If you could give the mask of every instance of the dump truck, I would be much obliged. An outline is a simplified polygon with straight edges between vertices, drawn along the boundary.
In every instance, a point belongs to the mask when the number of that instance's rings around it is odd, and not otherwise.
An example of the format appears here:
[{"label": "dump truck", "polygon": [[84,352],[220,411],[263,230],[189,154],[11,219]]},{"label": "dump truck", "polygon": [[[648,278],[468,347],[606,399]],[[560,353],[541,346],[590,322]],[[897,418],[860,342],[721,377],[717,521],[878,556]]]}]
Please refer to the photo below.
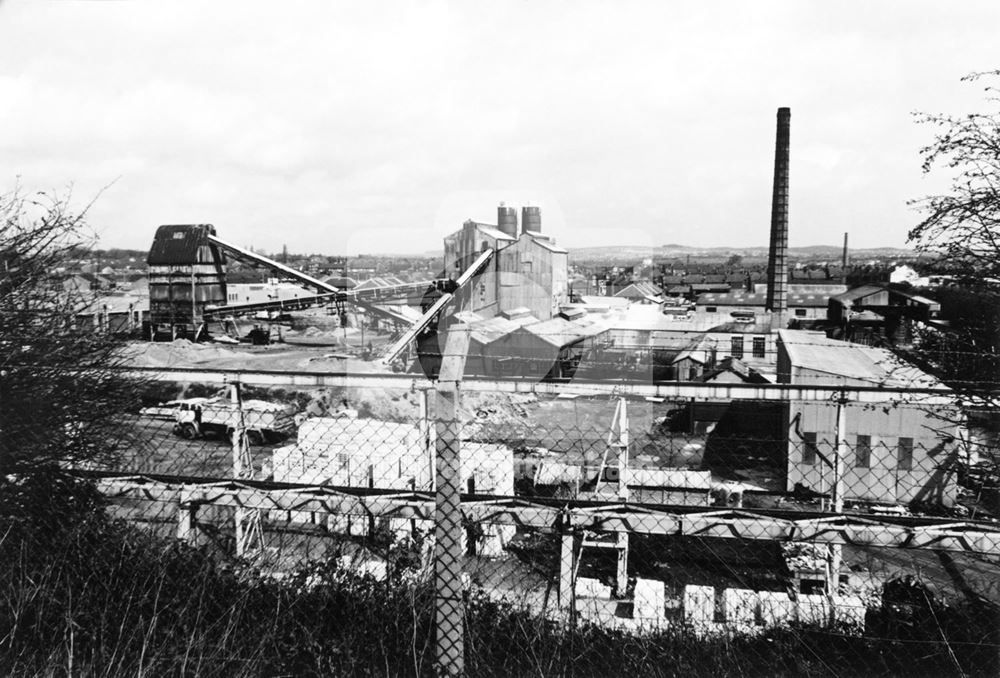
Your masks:
[{"label": "dump truck", "polygon": [[234,401],[222,398],[194,398],[176,402],[174,413],[174,433],[189,440],[207,436],[216,436],[230,438],[234,430],[242,426],[251,444],[263,444],[283,439],[294,431],[296,406],[257,400],[243,400],[241,409]]}]

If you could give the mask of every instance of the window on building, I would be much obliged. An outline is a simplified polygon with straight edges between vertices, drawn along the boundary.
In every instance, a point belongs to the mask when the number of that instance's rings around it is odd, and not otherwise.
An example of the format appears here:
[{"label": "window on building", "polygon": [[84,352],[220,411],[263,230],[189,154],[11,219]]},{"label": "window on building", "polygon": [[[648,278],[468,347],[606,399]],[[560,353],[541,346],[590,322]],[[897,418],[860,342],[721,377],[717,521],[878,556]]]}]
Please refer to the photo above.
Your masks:
[{"label": "window on building", "polygon": [[766,351],[766,341],[764,337],[753,337],[753,356],[757,358],[764,358]]},{"label": "window on building", "polygon": [[706,307],[706,312],[710,313],[714,313],[717,312],[717,307],[713,306],[710,306]]},{"label": "window on building", "polygon": [[744,339],[741,335],[737,337],[731,337],[731,355],[738,359],[743,357],[743,349]]},{"label": "window on building", "polygon": [[871,435],[859,435],[856,437],[855,454],[855,459],[854,466],[857,468],[870,468],[871,446]]},{"label": "window on building", "polygon": [[911,470],[913,461],[913,439],[909,437],[900,437],[897,449],[897,461],[899,470]]},{"label": "window on building", "polygon": [[815,465],[817,456],[817,434],[814,432],[804,432],[802,444],[802,464]]},{"label": "window on building", "polygon": [[796,308],[795,311],[795,316],[799,317],[803,317],[807,315],[807,310],[804,308]]}]

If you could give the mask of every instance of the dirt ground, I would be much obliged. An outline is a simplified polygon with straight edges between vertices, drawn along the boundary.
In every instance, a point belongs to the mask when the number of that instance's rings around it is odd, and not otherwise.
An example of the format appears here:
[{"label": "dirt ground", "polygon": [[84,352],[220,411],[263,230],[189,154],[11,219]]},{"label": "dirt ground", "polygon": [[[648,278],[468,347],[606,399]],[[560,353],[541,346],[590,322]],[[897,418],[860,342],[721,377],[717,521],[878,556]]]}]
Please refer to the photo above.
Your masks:
[{"label": "dirt ground", "polygon": [[181,339],[171,342],[135,342],[128,347],[127,359],[130,364],[139,367],[195,368],[215,369],[270,370],[301,372],[389,373],[389,368],[376,361],[363,359],[357,356],[329,346],[319,346],[284,344],[272,344],[267,346],[233,345],[207,342],[196,343]]}]

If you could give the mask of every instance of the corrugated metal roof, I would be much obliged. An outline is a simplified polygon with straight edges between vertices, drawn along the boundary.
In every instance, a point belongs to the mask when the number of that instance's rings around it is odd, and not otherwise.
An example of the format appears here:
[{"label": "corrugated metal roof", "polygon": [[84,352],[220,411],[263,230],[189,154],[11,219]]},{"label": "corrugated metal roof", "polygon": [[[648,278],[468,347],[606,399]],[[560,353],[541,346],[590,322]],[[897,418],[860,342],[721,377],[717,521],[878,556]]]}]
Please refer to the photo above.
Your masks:
[{"label": "corrugated metal roof", "polygon": [[[766,294],[760,293],[739,291],[727,293],[708,293],[699,295],[696,302],[699,305],[726,306],[753,306],[764,307],[766,303]],[[788,307],[826,307],[828,296],[821,294],[788,294],[786,298]]]},{"label": "corrugated metal roof", "polygon": [[604,320],[611,329],[619,330],[646,331],[662,330],[682,332],[705,331],[725,320],[728,316],[721,314],[707,314],[697,315],[690,319],[678,320],[671,316],[664,315],[658,306],[642,305],[634,305],[624,309],[619,309],[604,317]]},{"label": "corrugated metal roof", "polygon": [[523,330],[559,348],[578,342],[583,339],[594,336],[609,329],[604,323],[588,318],[572,321],[558,317],[548,320],[525,326]]},{"label": "corrugated metal roof", "polygon": [[762,294],[745,292],[732,292],[730,293],[708,293],[699,295],[696,302],[699,305],[751,306],[764,306],[766,302],[766,295]]},{"label": "corrugated metal roof", "polygon": [[942,385],[937,379],[903,360],[888,350],[831,339],[820,333],[792,330],[779,330],[779,337],[790,360],[792,366],[823,373],[829,377],[817,376],[811,379],[811,383],[836,383],[842,379],[856,380],[888,387],[932,387]]},{"label": "corrugated metal roof", "polygon": [[225,264],[225,257],[221,249],[212,245],[208,240],[207,235],[215,235],[215,228],[210,224],[185,224],[181,225],[163,225],[157,228],[152,246],[147,257],[147,265],[174,265],[213,264],[212,251],[217,252],[220,262]]},{"label": "corrugated metal roof", "polygon": [[704,364],[708,362],[710,352],[716,345],[715,340],[704,335],[702,335],[692,342],[673,358],[672,363],[676,363],[683,360],[687,359]]},{"label": "corrugated metal roof", "polygon": [[454,319],[460,323],[471,325],[485,320],[484,317],[472,311],[462,311],[454,314]]},{"label": "corrugated metal roof", "polygon": [[499,315],[508,319],[514,320],[525,317],[533,316],[530,308],[524,306],[520,306],[509,310],[501,311]]},{"label": "corrugated metal roof", "polygon": [[516,238],[499,230],[495,227],[484,224],[476,223],[476,228],[482,233],[497,240],[512,242],[516,240]]},{"label": "corrugated metal roof", "polygon": [[832,299],[839,302],[853,302],[865,297],[880,293],[886,292],[885,288],[879,286],[869,285],[864,285],[830,297]]},{"label": "corrugated metal roof", "polygon": [[617,297],[636,298],[657,299],[662,294],[662,290],[652,283],[644,281],[637,281],[628,285],[614,295]]},{"label": "corrugated metal roof", "polygon": [[579,298],[585,304],[591,306],[610,308],[622,308],[629,306],[629,299],[622,297],[613,297],[590,295],[584,295]]},{"label": "corrugated metal roof", "polygon": [[338,276],[333,276],[325,279],[322,281],[325,283],[341,289],[352,289],[357,286],[357,281],[350,277]]},{"label": "corrugated metal roof", "polygon": [[699,283],[690,285],[693,292],[709,292],[724,293],[730,289],[730,284],[723,282],[719,282],[711,283],[708,282],[704,283]]},{"label": "corrugated metal roof", "polygon": [[743,323],[732,321],[714,326],[707,331],[718,333],[749,334],[767,334],[771,332],[771,326],[769,322],[756,322]]},{"label": "corrugated metal roof", "polygon": [[487,345],[526,325],[537,323],[537,318],[530,316],[521,316],[512,320],[497,316],[476,322],[471,324],[471,339],[483,345]]},{"label": "corrugated metal roof", "polygon": [[574,320],[586,315],[587,311],[582,307],[574,305],[569,305],[560,307],[559,315],[569,320]]},{"label": "corrugated metal roof", "polygon": [[551,242],[539,237],[533,237],[530,233],[527,235],[531,236],[531,240],[538,245],[547,250],[554,253],[568,254],[567,250],[558,246]]}]

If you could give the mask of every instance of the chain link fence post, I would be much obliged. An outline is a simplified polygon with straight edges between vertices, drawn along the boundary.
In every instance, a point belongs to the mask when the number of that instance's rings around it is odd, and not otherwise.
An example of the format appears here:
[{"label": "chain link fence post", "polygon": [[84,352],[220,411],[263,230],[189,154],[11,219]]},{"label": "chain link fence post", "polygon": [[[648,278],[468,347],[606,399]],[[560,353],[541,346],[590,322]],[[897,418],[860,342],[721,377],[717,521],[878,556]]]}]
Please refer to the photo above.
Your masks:
[{"label": "chain link fence post", "polygon": [[445,343],[435,396],[436,442],[435,529],[435,595],[436,673],[440,676],[456,677],[464,675],[464,607],[462,573],[461,457],[460,448],[461,433],[460,400],[460,384],[464,370],[470,339],[469,330],[464,326],[457,326],[449,329]]}]

